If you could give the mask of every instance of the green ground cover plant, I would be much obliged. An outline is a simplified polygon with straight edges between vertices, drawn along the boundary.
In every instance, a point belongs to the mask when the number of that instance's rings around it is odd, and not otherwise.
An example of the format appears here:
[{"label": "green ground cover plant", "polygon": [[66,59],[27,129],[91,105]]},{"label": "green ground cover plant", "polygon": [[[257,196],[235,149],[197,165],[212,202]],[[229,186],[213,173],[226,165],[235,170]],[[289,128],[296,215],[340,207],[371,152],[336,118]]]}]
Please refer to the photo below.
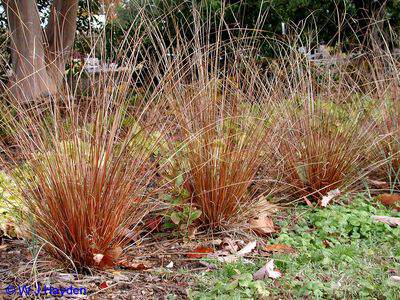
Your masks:
[{"label": "green ground cover plant", "polygon": [[334,205],[324,209],[299,206],[289,212],[287,216],[277,223],[281,228],[280,233],[268,241],[269,244],[284,244],[293,247],[295,253],[285,254],[276,253],[266,259],[273,258],[277,267],[282,273],[282,277],[274,280],[270,279],[254,281],[251,275],[265,263],[265,259],[257,258],[250,263],[242,261],[237,263],[219,265],[218,270],[203,274],[198,276],[198,287],[192,293],[192,299],[248,299],[253,298],[264,299],[279,297],[288,298],[345,299],[367,299],[372,298],[397,299],[400,289],[399,284],[390,277],[400,271],[400,229],[390,227],[385,224],[373,221],[371,215],[399,216],[399,213],[386,208],[363,195],[358,195],[353,198],[343,199],[348,203]]},{"label": "green ground cover plant", "polygon": [[21,196],[15,183],[12,178],[4,172],[0,172],[0,236],[4,235],[10,237],[18,237],[18,228],[15,227],[18,222],[20,217],[19,211],[21,207]]}]

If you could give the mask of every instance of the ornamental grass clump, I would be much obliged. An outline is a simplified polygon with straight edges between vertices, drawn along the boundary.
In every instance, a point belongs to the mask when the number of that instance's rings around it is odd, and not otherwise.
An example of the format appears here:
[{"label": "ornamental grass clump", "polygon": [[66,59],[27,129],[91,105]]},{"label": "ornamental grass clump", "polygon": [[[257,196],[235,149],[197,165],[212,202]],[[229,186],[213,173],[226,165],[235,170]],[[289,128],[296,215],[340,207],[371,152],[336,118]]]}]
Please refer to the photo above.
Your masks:
[{"label": "ornamental grass clump", "polygon": [[355,183],[365,170],[364,150],[367,142],[366,136],[358,122],[348,121],[340,123],[333,113],[318,109],[312,112],[306,110],[295,116],[287,116],[277,125],[280,129],[282,139],[278,145],[275,158],[281,171],[279,181],[286,186],[286,193],[289,199],[302,199],[306,197],[318,201],[330,191],[337,189],[343,192]]},{"label": "ornamental grass clump", "polygon": [[[18,130],[17,146],[19,151],[19,162],[12,156],[8,166],[17,180],[19,191],[23,197],[22,202],[26,209],[25,221],[32,224],[31,233],[34,238],[45,244],[44,249],[55,258],[64,262],[72,262],[79,269],[87,267],[104,267],[113,265],[130,242],[136,226],[146,214],[150,207],[148,202],[150,195],[147,188],[155,175],[156,163],[150,151],[144,148],[132,150],[130,145],[136,138],[139,133],[122,127],[123,114],[120,106],[115,106],[111,103],[93,104],[85,119],[77,118],[67,125],[59,116],[59,112],[52,114],[52,125],[42,121],[41,114],[33,116],[25,113],[24,118],[27,126]],[[83,128],[81,123],[91,124]],[[141,140],[146,133],[140,132]]]},{"label": "ornamental grass clump", "polygon": [[168,172],[182,178],[181,183],[185,190],[186,202],[193,205],[193,210],[199,210],[201,214],[195,216],[206,226],[220,229],[233,224],[243,224],[265,208],[259,206],[260,197],[256,196],[256,189],[251,189],[256,179],[256,174],[264,160],[264,147],[275,137],[266,125],[269,118],[268,112],[254,109],[264,100],[257,88],[258,80],[257,66],[251,58],[255,56],[250,46],[242,39],[218,42],[222,31],[217,33],[217,42],[212,42],[209,34],[199,33],[204,29],[199,29],[192,40],[178,40],[175,48],[166,49],[165,53],[173,53],[171,61],[165,63],[166,74],[162,94],[167,101],[176,125],[175,134],[180,146],[174,149]]},{"label": "ornamental grass clump", "polygon": [[[369,154],[374,147],[374,126],[370,122],[374,107],[373,98],[376,94],[376,88],[369,78],[352,77],[351,69],[355,68],[363,75],[363,65],[356,68],[357,59],[331,57],[324,60],[311,59],[297,51],[296,40],[294,45],[289,44],[285,51],[272,63],[266,68],[274,67],[274,73],[266,81],[265,86],[266,92],[273,100],[273,125],[280,137],[269,151],[276,163],[276,168],[263,167],[263,178],[270,178],[277,183],[279,194],[278,200],[282,202],[290,202],[295,200],[320,202],[331,191],[335,190],[335,194],[356,190],[362,187],[362,180],[369,171],[369,165],[374,164],[373,160],[369,159]],[[270,166],[270,159],[265,165]]]},{"label": "ornamental grass clump", "polygon": [[257,198],[249,189],[255,180],[255,176],[262,162],[263,146],[268,141],[269,133],[263,126],[263,121],[255,120],[250,117],[243,117],[233,103],[228,103],[227,95],[219,95],[211,90],[198,92],[196,87],[193,91],[180,95],[184,97],[174,96],[173,101],[185,101],[182,107],[174,107],[174,112],[178,118],[180,132],[186,149],[177,153],[176,162],[184,177],[183,185],[188,192],[189,199],[202,213],[200,217],[204,223],[213,227],[220,227],[226,225],[231,221],[245,221],[249,219],[254,211]]},{"label": "ornamental grass clump", "polygon": [[391,192],[396,192],[400,191],[400,106],[397,99],[392,98],[382,101],[380,108],[380,115],[376,117],[375,123],[377,131],[376,146],[374,154],[375,154],[375,163],[372,167],[371,177],[379,180],[386,184],[385,187]]},{"label": "ornamental grass clump", "polygon": [[[1,144],[3,163],[15,180],[18,190],[21,195],[25,222],[30,224],[30,233],[33,238],[43,245],[43,249],[54,258],[69,266],[81,270],[89,268],[104,268],[114,265],[135,238],[135,228],[152,206],[150,185],[156,173],[158,161],[153,154],[158,147],[159,138],[154,137],[153,130],[163,131],[157,120],[157,113],[151,112],[155,88],[152,83],[147,85],[149,90],[139,91],[140,79],[135,72],[135,67],[127,67],[118,72],[100,72],[96,74],[88,74],[83,71],[76,75],[78,79],[73,90],[66,81],[57,95],[37,99],[28,105],[9,96],[9,102],[2,107],[3,115],[8,119],[3,125],[15,132],[13,145]],[[133,33],[126,41],[130,55],[121,49],[122,65],[133,66],[139,63],[136,53],[140,47],[139,31]],[[137,96],[137,100],[133,106],[127,106],[127,101],[132,94]],[[144,147],[131,147],[138,144],[137,139],[141,142],[152,140]],[[135,120],[135,126],[130,126],[126,119]],[[120,85],[128,83],[129,88],[120,89]],[[143,94],[146,94],[146,102],[141,100]],[[84,95],[76,91],[85,91]]]}]

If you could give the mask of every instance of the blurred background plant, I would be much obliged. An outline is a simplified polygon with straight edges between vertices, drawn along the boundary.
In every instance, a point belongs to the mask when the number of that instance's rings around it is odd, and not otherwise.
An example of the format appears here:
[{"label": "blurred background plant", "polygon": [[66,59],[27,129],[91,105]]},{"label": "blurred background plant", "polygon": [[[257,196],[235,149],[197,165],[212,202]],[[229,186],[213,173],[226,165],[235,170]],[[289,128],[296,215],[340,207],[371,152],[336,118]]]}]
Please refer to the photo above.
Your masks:
[{"label": "blurred background plant", "polygon": [[21,215],[20,212],[22,201],[22,197],[18,190],[18,189],[12,178],[2,171],[0,174],[0,229],[1,233],[0,236],[4,236],[12,238],[25,236],[28,232],[23,232],[23,228],[19,227]]}]

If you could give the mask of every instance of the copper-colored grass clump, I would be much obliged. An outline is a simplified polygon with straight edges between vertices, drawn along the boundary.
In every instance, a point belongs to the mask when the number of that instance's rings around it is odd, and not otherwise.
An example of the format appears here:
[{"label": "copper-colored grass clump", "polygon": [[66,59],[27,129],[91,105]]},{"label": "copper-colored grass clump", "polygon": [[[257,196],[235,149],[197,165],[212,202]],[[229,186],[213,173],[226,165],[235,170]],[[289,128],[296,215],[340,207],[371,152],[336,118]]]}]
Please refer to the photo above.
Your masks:
[{"label": "copper-colored grass clump", "polygon": [[374,158],[377,160],[378,168],[373,169],[373,175],[380,180],[387,182],[391,191],[400,191],[400,114],[400,106],[397,99],[384,100],[382,112],[383,112],[382,119],[377,122],[377,130],[379,134],[376,145],[376,152],[377,156]]},{"label": "copper-colored grass clump", "polygon": [[[256,173],[263,161],[262,156],[262,148],[267,141],[268,133],[267,128],[263,128],[263,122],[254,120],[250,117],[241,117],[233,103],[228,100],[226,95],[206,94],[201,93],[186,95],[185,99],[190,103],[188,110],[174,112],[189,118],[189,124],[180,123],[187,149],[180,157],[186,164],[186,170],[181,161],[185,182],[185,186],[189,192],[193,204],[202,211],[201,220],[206,224],[212,227],[221,227],[233,220],[237,221],[241,218],[245,222],[254,207],[255,195],[248,189],[254,182]],[[203,102],[204,106],[197,105],[199,101]]]},{"label": "copper-colored grass clump", "polygon": [[44,243],[44,249],[58,260],[72,264],[79,269],[90,267],[104,267],[113,265],[124,249],[131,241],[126,232],[132,231],[146,213],[148,195],[146,187],[154,175],[154,162],[151,162],[151,156],[146,149],[131,149],[131,143],[138,135],[129,129],[123,130],[121,123],[121,107],[108,108],[107,112],[104,108],[96,109],[91,117],[86,119],[83,127],[76,123],[66,124],[55,115],[51,116],[57,121],[50,125],[40,121],[40,116],[31,117],[24,133],[21,129],[18,143],[25,163],[13,173],[19,180],[19,185],[27,211],[26,221],[32,221],[32,237]]},{"label": "copper-colored grass clump", "polygon": [[[194,62],[190,69],[192,81],[190,85],[186,84],[185,77],[174,77],[166,94],[177,124],[177,130],[184,147],[177,153],[176,166],[183,175],[185,188],[189,191],[190,197],[189,201],[202,212],[200,218],[203,224],[213,228],[220,228],[233,223],[246,223],[254,212],[257,199],[254,192],[249,189],[256,179],[255,175],[263,162],[263,149],[268,141],[272,136],[269,129],[265,126],[267,118],[264,112],[254,116],[252,112],[256,98],[260,103],[263,99],[255,91],[255,75],[250,73],[240,74],[237,65],[237,73],[224,70],[209,71],[212,58],[208,61],[206,52],[200,65]],[[242,82],[246,84],[246,88],[241,87]],[[215,74],[220,71],[219,77]],[[198,73],[203,75],[193,75]]]},{"label": "copper-colored grass clump", "polygon": [[283,124],[279,123],[281,127],[282,139],[277,149],[276,160],[281,173],[280,182],[286,187],[286,191],[290,198],[301,199],[308,197],[318,201],[331,190],[337,189],[344,190],[357,181],[358,176],[363,172],[365,165],[363,153],[367,140],[359,124],[338,124],[338,120],[331,113],[320,110],[313,112],[303,112],[299,115],[287,116]]}]

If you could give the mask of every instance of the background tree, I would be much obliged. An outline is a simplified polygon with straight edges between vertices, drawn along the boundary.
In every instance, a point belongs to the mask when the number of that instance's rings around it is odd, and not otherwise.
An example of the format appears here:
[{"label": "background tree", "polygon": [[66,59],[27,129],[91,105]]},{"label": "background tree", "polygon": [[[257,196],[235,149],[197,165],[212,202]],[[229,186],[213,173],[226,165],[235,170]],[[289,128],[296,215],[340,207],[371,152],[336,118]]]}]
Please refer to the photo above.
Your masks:
[{"label": "background tree", "polygon": [[[303,28],[304,36],[313,36],[316,43],[323,41],[331,46],[337,47],[344,52],[356,48],[371,48],[371,39],[366,38],[367,35],[378,39],[377,32],[388,33],[390,24],[391,29],[398,32],[400,20],[400,0],[391,1],[383,0],[329,0],[325,1],[315,0],[210,0],[195,1],[174,0],[126,0],[120,2],[120,7],[117,11],[117,18],[114,24],[114,39],[118,39],[117,32],[123,33],[132,24],[128,21],[145,7],[146,13],[156,21],[161,32],[173,32],[177,26],[183,33],[190,34],[190,29],[187,25],[191,19],[192,4],[201,5],[205,18],[209,12],[211,16],[221,14],[221,6],[226,6],[224,19],[231,27],[254,28],[260,20],[259,16],[266,16],[261,26],[267,36],[276,39],[282,38],[282,23],[286,24],[286,33],[291,34],[290,28]],[[274,55],[274,45],[269,42],[264,47],[264,55]],[[397,47],[397,39],[391,39],[392,47]],[[167,14],[168,18],[160,19],[161,14]]]},{"label": "background tree", "polygon": [[[3,7],[0,7],[0,26],[4,36],[10,37],[8,43],[11,62],[12,75],[9,79],[8,85],[12,94],[19,100],[29,100],[37,97],[54,93],[61,82],[64,72],[66,60],[70,55],[74,45],[75,36],[77,31],[88,33],[96,19],[95,17],[100,7],[99,1],[71,0],[26,0],[22,1],[14,0],[5,0]],[[4,28],[8,28],[6,34]],[[86,4],[90,2],[90,7]]]},{"label": "background tree", "polygon": [[37,2],[33,0],[20,1],[16,0],[6,0],[4,4],[10,33],[10,48],[12,61],[13,73],[9,83],[11,91],[15,98],[21,100],[30,100],[43,95],[51,94],[55,92],[64,72],[65,59],[69,54],[74,42],[76,27],[76,23],[78,4],[77,0],[71,0],[67,1],[59,0],[54,0],[51,6],[47,25],[44,30],[42,29]]}]

